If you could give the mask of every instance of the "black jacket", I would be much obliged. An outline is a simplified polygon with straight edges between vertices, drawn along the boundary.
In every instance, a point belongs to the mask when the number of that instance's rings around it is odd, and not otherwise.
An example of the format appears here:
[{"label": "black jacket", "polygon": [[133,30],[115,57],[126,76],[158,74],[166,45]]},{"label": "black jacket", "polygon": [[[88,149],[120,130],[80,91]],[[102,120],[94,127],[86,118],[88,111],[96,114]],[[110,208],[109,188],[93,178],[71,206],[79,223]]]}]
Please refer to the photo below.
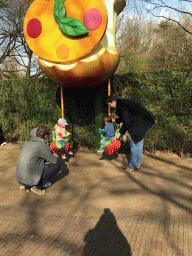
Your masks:
[{"label": "black jacket", "polygon": [[115,120],[117,124],[123,123],[123,125],[120,129],[120,134],[124,135],[126,131],[128,131],[134,143],[138,143],[140,141],[144,138],[147,131],[154,123],[154,119],[150,113],[141,105],[133,100],[121,98],[117,100],[116,105],[116,114],[120,117]]}]

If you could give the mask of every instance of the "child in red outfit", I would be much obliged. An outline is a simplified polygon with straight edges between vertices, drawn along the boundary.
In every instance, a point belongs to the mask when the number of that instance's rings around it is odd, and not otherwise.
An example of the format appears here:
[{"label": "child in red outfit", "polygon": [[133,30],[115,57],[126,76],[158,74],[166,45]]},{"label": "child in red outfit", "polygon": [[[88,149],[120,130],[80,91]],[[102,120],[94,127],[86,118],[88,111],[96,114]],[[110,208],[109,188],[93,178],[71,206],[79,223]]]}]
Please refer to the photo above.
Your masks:
[{"label": "child in red outfit", "polygon": [[56,141],[58,142],[62,145],[61,152],[61,157],[64,159],[67,157],[64,155],[65,151],[65,138],[67,138],[69,134],[66,130],[65,128],[66,124],[67,126],[68,124],[65,119],[61,118],[60,118],[54,128],[55,130],[56,137]]}]

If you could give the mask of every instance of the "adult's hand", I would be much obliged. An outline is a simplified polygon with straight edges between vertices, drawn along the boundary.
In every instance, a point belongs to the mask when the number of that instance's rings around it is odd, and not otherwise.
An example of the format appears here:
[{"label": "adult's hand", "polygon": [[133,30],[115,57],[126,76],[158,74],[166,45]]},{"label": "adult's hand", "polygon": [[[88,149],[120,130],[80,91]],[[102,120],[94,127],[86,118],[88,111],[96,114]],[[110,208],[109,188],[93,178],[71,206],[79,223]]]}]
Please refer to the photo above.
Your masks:
[{"label": "adult's hand", "polygon": [[118,140],[119,139],[121,135],[119,131],[116,135],[116,139]]}]

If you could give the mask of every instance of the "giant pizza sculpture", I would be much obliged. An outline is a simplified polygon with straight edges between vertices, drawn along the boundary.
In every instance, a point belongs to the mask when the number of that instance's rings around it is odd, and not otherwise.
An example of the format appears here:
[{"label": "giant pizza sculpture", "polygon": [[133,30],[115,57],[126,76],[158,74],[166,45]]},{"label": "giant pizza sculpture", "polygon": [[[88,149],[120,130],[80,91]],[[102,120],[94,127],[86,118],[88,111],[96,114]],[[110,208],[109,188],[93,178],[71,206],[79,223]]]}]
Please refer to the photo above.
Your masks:
[{"label": "giant pizza sculpture", "polygon": [[70,87],[74,86],[87,87],[98,84],[110,78],[117,68],[119,61],[119,55],[116,49],[115,41],[116,27],[116,17],[125,8],[125,0],[34,0],[30,0],[31,4],[26,14],[24,21],[24,34],[27,44],[35,54],[39,56],[38,62],[40,67],[49,78],[62,86],[66,86]]}]

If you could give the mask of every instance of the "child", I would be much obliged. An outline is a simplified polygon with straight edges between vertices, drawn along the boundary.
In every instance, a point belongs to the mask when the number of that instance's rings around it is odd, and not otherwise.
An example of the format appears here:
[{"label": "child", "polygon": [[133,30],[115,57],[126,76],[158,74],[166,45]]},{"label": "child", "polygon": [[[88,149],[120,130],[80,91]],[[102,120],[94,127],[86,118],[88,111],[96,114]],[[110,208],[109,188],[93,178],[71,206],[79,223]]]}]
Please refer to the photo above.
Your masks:
[{"label": "child", "polygon": [[101,133],[105,133],[105,135],[106,137],[102,139],[101,146],[99,150],[96,152],[103,152],[104,150],[105,141],[110,140],[108,139],[113,139],[115,135],[115,131],[114,127],[112,123],[112,118],[109,116],[105,116],[104,118],[105,126],[103,130],[100,130]]},{"label": "child", "polygon": [[[61,151],[61,155],[64,160],[67,157],[64,155],[65,151],[65,142],[64,138],[67,138],[69,133],[66,131],[65,126],[68,125],[68,124],[65,119],[61,118],[58,120],[58,124],[55,125],[54,130],[55,128],[56,137],[56,141],[60,143],[62,146]],[[72,154],[71,152],[68,154]]]}]

